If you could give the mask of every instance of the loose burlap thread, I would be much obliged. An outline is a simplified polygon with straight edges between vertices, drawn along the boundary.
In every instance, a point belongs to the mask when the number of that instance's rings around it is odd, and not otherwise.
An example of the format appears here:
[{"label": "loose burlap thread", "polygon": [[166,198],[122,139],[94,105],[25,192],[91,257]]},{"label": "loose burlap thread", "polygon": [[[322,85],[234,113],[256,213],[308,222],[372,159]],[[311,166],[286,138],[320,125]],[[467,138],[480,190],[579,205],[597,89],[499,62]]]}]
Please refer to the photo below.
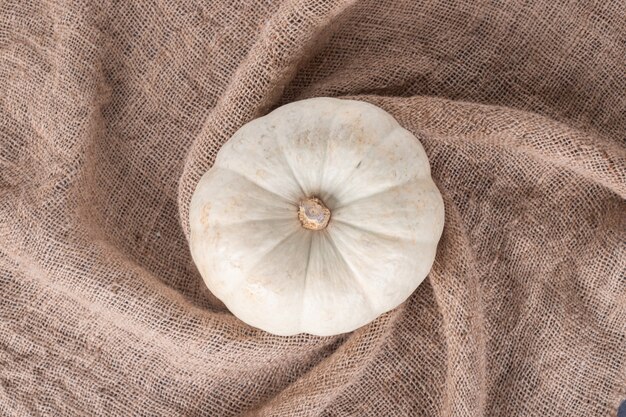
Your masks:
[{"label": "loose burlap thread", "polygon": [[[626,390],[626,4],[620,0],[398,1],[252,0],[94,1],[6,0],[0,3],[0,372],[0,413],[9,416],[174,416],[602,416],[614,414]],[[188,250],[188,205],[197,180],[210,167],[220,146],[243,124],[281,104],[316,96],[344,97],[370,102],[387,110],[422,141],[446,204],[446,225],[432,272],[406,303],[353,333],[332,337],[274,336],[241,323],[205,288]]]}]

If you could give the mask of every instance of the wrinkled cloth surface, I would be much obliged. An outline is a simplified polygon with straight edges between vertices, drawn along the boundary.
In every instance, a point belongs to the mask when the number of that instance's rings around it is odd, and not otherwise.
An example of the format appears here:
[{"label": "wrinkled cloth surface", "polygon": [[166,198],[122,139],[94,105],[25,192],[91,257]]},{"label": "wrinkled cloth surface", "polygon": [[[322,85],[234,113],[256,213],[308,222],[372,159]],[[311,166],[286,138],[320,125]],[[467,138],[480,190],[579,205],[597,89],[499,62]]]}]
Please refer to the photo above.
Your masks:
[{"label": "wrinkled cloth surface", "polygon": [[[626,392],[626,3],[622,0],[483,0],[479,1],[339,0],[150,0],[144,1],[2,0],[0,8],[0,414],[10,416],[237,416],[613,416]],[[386,109],[424,144],[446,206],[446,225],[432,273],[404,304],[352,333],[332,337],[274,336],[239,322],[204,285],[189,255],[187,210],[194,187],[222,145],[240,126],[280,105],[317,95],[362,100]]]}]

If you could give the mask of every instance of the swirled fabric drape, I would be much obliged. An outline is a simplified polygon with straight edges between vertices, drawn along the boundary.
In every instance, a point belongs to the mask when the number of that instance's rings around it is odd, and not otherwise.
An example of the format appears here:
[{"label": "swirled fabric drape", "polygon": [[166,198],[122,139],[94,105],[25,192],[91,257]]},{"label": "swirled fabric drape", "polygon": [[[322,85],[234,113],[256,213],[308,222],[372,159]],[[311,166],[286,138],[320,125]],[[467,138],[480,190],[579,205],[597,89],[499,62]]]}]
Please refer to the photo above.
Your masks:
[{"label": "swirled fabric drape", "polygon": [[[601,416],[613,414],[626,393],[626,5],[622,0],[399,1],[383,0],[174,0],[170,1],[3,0],[0,6],[0,413],[9,416]],[[339,337],[274,336],[241,323],[206,289],[189,255],[187,211],[195,184],[212,163],[218,150],[240,126],[282,104],[318,95],[368,101],[385,109],[423,142],[446,205],[446,225],[432,273],[407,302],[364,327]]]}]

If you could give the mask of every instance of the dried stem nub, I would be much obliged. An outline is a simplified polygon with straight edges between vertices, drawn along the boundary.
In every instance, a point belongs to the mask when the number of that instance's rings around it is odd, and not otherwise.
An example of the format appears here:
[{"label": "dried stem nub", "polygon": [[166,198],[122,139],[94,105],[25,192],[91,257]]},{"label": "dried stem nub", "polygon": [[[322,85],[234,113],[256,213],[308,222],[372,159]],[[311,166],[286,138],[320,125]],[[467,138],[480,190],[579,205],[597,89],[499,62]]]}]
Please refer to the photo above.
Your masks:
[{"label": "dried stem nub", "polygon": [[330,219],[331,212],[319,198],[315,197],[309,197],[300,201],[298,211],[298,217],[303,227],[309,230],[323,230],[327,226]]}]

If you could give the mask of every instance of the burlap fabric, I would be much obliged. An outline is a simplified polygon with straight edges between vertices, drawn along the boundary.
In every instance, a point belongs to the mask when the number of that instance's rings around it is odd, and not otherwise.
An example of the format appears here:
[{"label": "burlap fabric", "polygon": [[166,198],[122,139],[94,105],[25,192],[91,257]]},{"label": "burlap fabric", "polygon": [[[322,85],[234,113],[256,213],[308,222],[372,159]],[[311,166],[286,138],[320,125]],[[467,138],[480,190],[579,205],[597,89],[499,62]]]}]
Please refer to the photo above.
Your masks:
[{"label": "burlap fabric", "polygon": [[[341,1],[160,0],[155,1],[2,0],[0,10],[0,413],[7,416],[235,416],[603,416],[613,414],[626,392],[626,6],[624,0],[402,1],[383,0]],[[280,104],[316,96],[348,97],[373,103],[389,111],[424,143],[446,205],[446,226],[432,273],[405,304],[354,333],[333,337],[276,337],[241,323],[208,292],[191,260],[187,240],[187,210],[193,188],[222,145],[239,126]]]}]

